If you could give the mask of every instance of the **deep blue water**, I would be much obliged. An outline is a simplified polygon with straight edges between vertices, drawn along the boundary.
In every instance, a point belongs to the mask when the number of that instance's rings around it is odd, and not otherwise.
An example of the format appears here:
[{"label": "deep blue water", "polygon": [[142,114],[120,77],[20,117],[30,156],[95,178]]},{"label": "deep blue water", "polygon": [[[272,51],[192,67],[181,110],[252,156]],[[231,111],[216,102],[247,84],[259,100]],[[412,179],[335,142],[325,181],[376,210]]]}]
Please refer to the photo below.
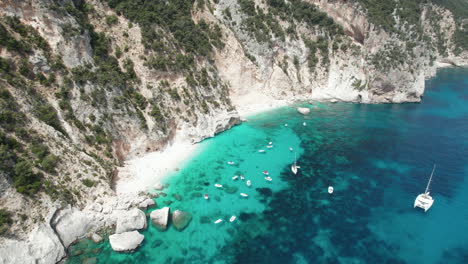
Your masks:
[{"label": "deep blue water", "polygon": [[[85,240],[71,250],[84,249],[86,253],[70,259],[70,263],[79,263],[87,258],[102,263],[383,263],[468,263],[468,143],[468,68],[441,69],[436,77],[426,82],[426,93],[420,104],[390,104],[368,105],[347,103],[317,104],[309,116],[302,116],[293,108],[286,107],[251,117],[249,121],[202,143],[203,150],[184,168],[167,180],[170,185],[167,198],[157,198],[158,208],[165,206],[165,201],[171,200],[171,210],[179,209],[191,212],[193,216],[192,222],[182,233],[172,228],[165,232],[156,231],[151,225],[145,232],[145,241],[137,252],[130,254],[113,253],[107,242],[96,246]],[[426,213],[413,207],[415,197],[424,190],[434,162],[437,165],[430,191],[435,201],[433,207]],[[288,148],[293,147],[297,153],[300,172],[294,176],[289,167],[295,156]],[[232,181],[231,176],[243,174],[253,182],[249,188],[240,180]],[[261,170],[268,170],[273,181],[265,181]],[[335,192],[331,195],[326,192],[329,185],[334,185]],[[237,220],[230,224],[228,220],[231,215],[237,215]],[[224,189],[214,188],[213,183],[224,184]],[[211,194],[208,201],[200,197],[204,193]],[[177,193],[183,197],[179,202],[172,197]],[[240,191],[249,194],[248,198],[239,197]],[[212,222],[219,218],[225,219],[220,225]],[[265,148],[271,140],[274,146],[270,149]],[[226,161],[235,161],[235,165],[228,165]],[[259,153],[257,149],[265,149],[266,153]]]}]

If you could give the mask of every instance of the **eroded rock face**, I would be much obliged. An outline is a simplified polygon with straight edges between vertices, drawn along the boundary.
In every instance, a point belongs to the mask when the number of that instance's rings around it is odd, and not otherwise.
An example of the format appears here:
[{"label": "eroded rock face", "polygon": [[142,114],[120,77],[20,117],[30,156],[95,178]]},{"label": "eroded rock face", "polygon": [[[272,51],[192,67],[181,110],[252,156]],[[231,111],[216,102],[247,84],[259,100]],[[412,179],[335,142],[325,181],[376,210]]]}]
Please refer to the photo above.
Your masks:
[{"label": "eroded rock face", "polygon": [[172,215],[172,222],[174,226],[177,230],[181,231],[187,227],[190,222],[192,218],[192,217],[191,213],[185,212],[178,210],[176,210]]},{"label": "eroded rock face", "polygon": [[170,208],[168,207],[163,207],[165,208],[155,210],[151,212],[150,217],[154,225],[157,229],[161,231],[165,231],[167,228],[169,218],[169,214]]},{"label": "eroded rock face", "polygon": [[122,214],[118,217],[116,228],[116,234],[118,234],[130,231],[144,229],[147,227],[147,222],[146,217],[144,212],[139,209],[134,208]]},{"label": "eroded rock face", "polygon": [[129,232],[125,232],[120,234],[116,234],[109,236],[109,241],[113,250],[116,251],[120,252],[127,251],[132,251],[136,249],[142,242],[144,240],[144,236],[137,231],[133,231]]},{"label": "eroded rock face", "polygon": [[62,209],[57,215],[54,221],[55,228],[61,239],[66,248],[76,240],[85,237],[88,232],[94,225],[91,218],[83,212],[75,208],[67,207],[69,208]]},{"label": "eroded rock face", "polygon": [[58,238],[50,227],[44,224],[41,224],[31,232],[28,241],[19,241],[7,239],[0,246],[0,263],[13,263],[36,264],[43,264],[56,263],[65,256],[65,250]]}]

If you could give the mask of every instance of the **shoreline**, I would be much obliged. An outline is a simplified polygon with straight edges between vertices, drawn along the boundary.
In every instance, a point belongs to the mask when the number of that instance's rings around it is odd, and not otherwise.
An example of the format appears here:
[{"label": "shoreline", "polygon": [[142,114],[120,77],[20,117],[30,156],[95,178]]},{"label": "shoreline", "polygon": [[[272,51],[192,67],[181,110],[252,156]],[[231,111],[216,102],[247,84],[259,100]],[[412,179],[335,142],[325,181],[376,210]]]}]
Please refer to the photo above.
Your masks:
[{"label": "shoreline", "polygon": [[199,144],[194,144],[182,139],[176,137],[172,143],[167,145],[162,151],[159,151],[147,153],[140,157],[136,157],[129,160],[125,161],[124,166],[118,168],[118,179],[115,183],[115,189],[116,195],[135,193],[152,190],[156,184],[162,184],[165,179],[166,179],[176,172],[196,154],[201,149]]}]

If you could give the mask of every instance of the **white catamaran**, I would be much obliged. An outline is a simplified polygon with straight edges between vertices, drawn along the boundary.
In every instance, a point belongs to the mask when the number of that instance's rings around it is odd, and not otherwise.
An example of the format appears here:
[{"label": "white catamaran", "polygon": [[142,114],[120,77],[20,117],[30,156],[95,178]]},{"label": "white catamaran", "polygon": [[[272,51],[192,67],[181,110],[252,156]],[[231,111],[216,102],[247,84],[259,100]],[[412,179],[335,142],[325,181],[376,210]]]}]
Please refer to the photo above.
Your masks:
[{"label": "white catamaran", "polygon": [[295,174],[297,174],[297,172],[300,167],[298,165],[297,167],[296,152],[295,155],[295,160],[291,167],[292,172]]},{"label": "white catamaran", "polygon": [[436,166],[435,163],[428,183],[426,189],[424,193],[418,195],[414,203],[414,208],[418,207],[424,209],[425,212],[427,212],[433,204],[434,202],[433,198],[430,195],[429,189],[432,178]]}]

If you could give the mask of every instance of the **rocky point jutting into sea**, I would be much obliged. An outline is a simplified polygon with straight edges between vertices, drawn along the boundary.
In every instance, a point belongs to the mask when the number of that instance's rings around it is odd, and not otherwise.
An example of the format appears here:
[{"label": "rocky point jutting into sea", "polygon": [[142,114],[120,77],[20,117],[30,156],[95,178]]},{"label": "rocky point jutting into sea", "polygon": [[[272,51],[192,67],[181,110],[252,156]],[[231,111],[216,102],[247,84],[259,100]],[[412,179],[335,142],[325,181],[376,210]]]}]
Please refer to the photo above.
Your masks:
[{"label": "rocky point jutting into sea", "polygon": [[[87,237],[99,241],[98,231],[106,229],[132,241],[131,245],[118,245],[117,250],[133,249],[142,239],[137,230],[143,229],[149,224],[142,210],[152,206],[153,196],[146,192],[178,168],[196,149],[191,144],[213,136],[240,123],[249,114],[300,101],[340,101],[362,103],[390,103],[419,102],[423,96],[425,80],[434,75],[437,67],[466,65],[468,61],[466,4],[462,1],[405,1],[381,0],[372,2],[361,0],[339,1],[314,0],[266,1],[157,1],[136,3],[130,0],[78,0],[56,1],[48,0],[24,1],[0,0],[0,263],[55,263],[67,258],[67,248],[77,240]],[[181,231],[190,217],[182,211]]]}]

